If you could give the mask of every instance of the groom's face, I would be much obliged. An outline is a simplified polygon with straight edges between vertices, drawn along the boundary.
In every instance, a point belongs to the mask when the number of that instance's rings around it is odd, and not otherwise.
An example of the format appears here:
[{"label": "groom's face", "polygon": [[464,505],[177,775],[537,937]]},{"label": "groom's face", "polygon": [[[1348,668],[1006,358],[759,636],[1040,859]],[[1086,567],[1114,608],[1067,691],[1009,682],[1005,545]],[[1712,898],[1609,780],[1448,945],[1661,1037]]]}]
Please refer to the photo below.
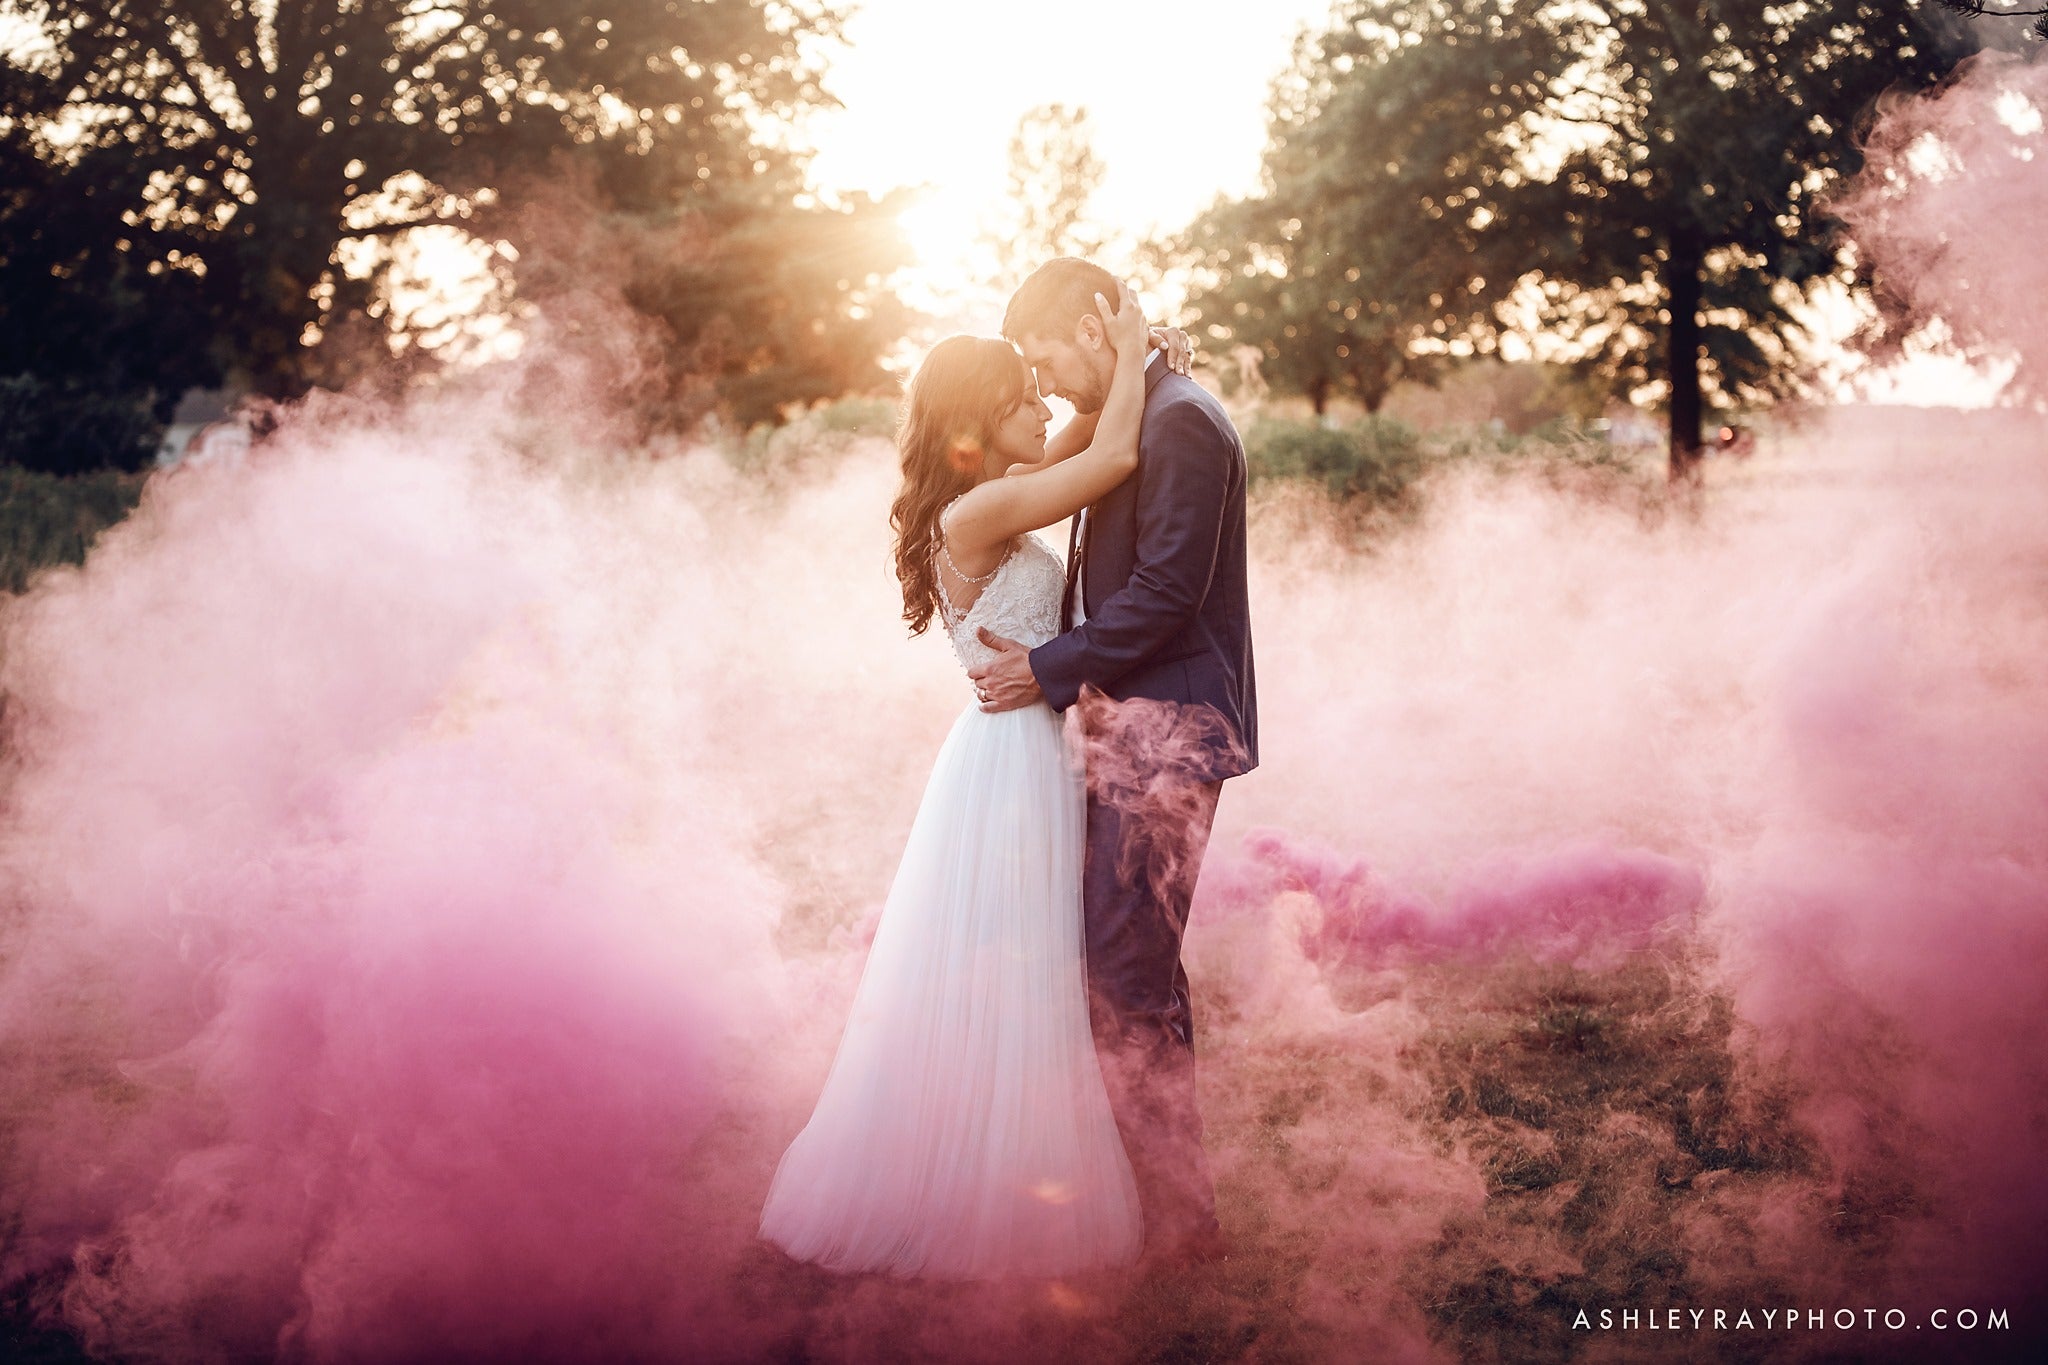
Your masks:
[{"label": "groom's face", "polygon": [[1071,404],[1078,413],[1097,413],[1104,403],[1115,366],[1115,353],[1104,336],[1100,320],[1092,313],[1082,317],[1069,336],[1041,333],[1028,334],[1018,341],[1022,355],[1035,374],[1040,395],[1057,396]]}]

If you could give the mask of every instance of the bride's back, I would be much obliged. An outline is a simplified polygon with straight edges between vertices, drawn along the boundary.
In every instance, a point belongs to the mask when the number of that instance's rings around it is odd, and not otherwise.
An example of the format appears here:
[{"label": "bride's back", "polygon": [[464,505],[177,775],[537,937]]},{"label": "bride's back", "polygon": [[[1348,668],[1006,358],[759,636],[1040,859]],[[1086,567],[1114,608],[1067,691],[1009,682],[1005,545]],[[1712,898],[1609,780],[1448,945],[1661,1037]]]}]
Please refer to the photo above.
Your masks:
[{"label": "bride's back", "polygon": [[1031,648],[1043,643],[1059,633],[1061,596],[1065,588],[1065,569],[1060,559],[1034,535],[1024,535],[962,611],[955,608],[963,588],[972,593],[976,586],[954,571],[941,558],[938,573],[943,619],[963,670],[972,669],[994,658],[996,652],[981,643],[976,632],[981,628]]}]

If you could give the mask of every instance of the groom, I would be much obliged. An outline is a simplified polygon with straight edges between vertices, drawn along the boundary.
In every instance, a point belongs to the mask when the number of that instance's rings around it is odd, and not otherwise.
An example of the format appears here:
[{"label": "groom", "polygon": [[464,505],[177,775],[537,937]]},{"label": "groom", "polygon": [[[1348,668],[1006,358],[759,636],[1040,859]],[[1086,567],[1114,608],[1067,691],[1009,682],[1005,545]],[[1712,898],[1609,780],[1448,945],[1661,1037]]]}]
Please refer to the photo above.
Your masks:
[{"label": "groom", "polygon": [[[1046,701],[1059,711],[1080,704],[1090,764],[1083,902],[1091,1014],[1113,1108],[1139,1185],[1149,1259],[1206,1260],[1224,1254],[1195,1096],[1192,1007],[1180,950],[1192,895],[1223,780],[1257,765],[1256,713],[1246,571],[1246,465],[1240,438],[1221,405],[1194,380],[1170,371],[1157,351],[1148,356],[1138,471],[1074,519],[1061,634],[1033,650],[982,631],[998,657],[973,673],[990,712]],[[1039,268],[1010,299],[1002,329],[1035,372],[1040,392],[1061,396],[1085,415],[1103,406],[1117,362],[1093,299],[1118,297],[1116,279],[1079,258],[1058,258]]]}]

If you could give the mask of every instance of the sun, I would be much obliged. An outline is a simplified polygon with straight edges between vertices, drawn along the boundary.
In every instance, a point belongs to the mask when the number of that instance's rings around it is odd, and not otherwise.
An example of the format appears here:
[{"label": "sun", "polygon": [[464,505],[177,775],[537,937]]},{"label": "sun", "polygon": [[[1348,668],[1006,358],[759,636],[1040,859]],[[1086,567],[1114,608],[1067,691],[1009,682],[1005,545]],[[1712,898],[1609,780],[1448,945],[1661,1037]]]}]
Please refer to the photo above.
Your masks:
[{"label": "sun", "polygon": [[904,302],[932,319],[940,332],[951,330],[993,335],[1001,318],[1001,301],[991,297],[991,283],[999,270],[1000,252],[988,229],[1001,206],[969,184],[923,186],[915,200],[900,212],[897,219],[910,252],[910,263],[896,278],[894,287]]},{"label": "sun", "polygon": [[898,219],[917,266],[925,271],[954,271],[970,267],[984,248],[981,236],[986,206],[957,191],[932,185],[921,192],[919,199],[901,213]]}]

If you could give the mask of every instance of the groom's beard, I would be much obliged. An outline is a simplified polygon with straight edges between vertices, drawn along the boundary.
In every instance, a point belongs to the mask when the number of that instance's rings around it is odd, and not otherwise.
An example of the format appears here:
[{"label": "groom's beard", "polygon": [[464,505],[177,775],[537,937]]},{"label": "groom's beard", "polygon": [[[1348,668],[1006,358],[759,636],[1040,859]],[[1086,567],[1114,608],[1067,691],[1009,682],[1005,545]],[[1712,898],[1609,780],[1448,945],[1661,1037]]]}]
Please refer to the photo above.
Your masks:
[{"label": "groom's beard", "polygon": [[1086,415],[1098,413],[1106,402],[1107,392],[1106,385],[1098,384],[1084,392],[1077,392],[1069,397],[1069,401],[1077,414]]}]

